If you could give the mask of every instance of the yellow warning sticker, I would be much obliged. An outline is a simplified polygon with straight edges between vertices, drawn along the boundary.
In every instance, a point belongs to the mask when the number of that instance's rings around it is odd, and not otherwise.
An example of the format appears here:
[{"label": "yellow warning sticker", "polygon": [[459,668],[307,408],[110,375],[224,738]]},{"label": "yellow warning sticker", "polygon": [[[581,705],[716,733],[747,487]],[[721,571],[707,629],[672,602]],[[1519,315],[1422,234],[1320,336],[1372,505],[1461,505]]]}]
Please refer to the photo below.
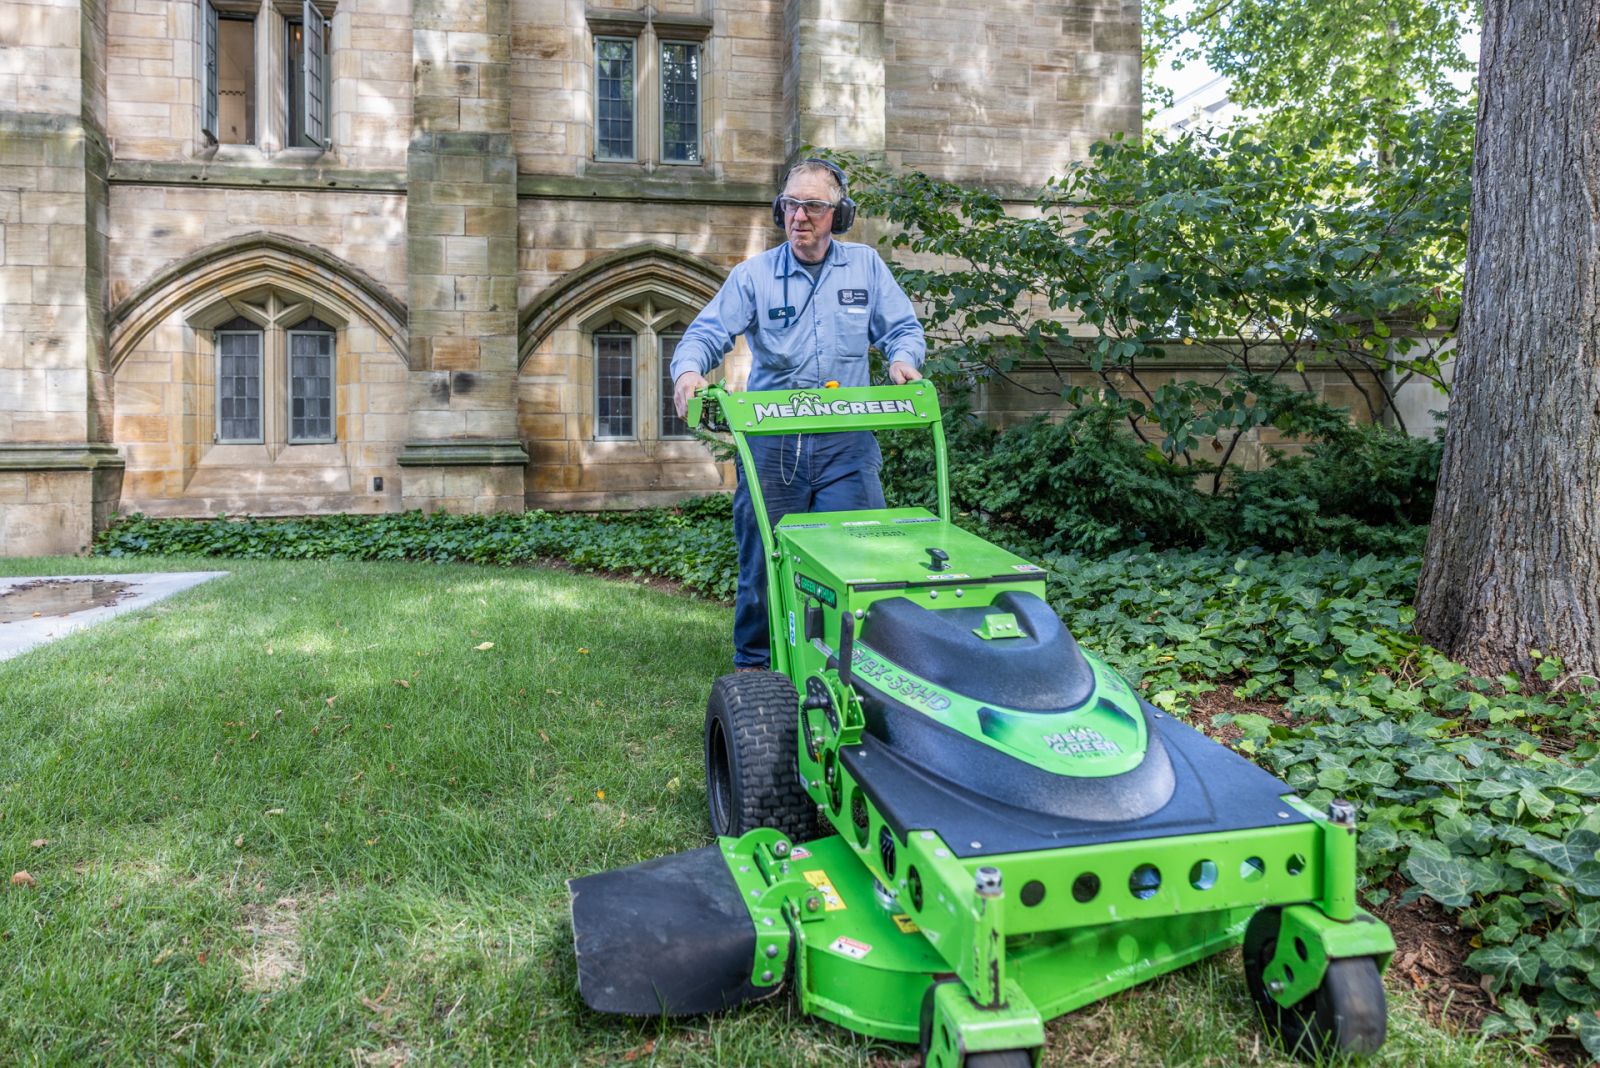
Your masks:
[{"label": "yellow warning sticker", "polygon": [[819,869],[804,872],[805,879],[822,894],[825,907],[825,911],[832,911],[843,910],[847,907],[836,891],[825,871]]},{"label": "yellow warning sticker", "polygon": [[914,921],[907,914],[897,914],[892,916],[893,921],[903,934],[913,934],[918,933],[920,929]]}]

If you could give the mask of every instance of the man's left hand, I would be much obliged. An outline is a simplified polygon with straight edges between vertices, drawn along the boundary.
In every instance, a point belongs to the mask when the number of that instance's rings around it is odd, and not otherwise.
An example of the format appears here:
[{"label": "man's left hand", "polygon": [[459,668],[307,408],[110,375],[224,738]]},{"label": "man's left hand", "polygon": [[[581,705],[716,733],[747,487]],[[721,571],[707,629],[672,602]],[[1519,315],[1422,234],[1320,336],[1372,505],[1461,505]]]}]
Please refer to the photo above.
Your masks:
[{"label": "man's left hand", "polygon": [[892,384],[900,385],[919,380],[923,377],[918,369],[909,363],[902,361],[895,361],[889,367],[888,376]]}]

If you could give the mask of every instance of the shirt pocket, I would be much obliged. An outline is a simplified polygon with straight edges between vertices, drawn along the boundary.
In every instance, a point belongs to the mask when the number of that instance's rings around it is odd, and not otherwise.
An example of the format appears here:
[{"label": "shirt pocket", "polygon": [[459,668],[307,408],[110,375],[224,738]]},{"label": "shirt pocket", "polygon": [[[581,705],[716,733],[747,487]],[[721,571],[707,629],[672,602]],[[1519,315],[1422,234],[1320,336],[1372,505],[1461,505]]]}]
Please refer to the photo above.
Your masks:
[{"label": "shirt pocket", "polygon": [[835,348],[837,357],[844,359],[865,357],[869,346],[868,338],[870,317],[869,307],[863,305],[844,305],[837,308],[835,316],[836,341]]}]

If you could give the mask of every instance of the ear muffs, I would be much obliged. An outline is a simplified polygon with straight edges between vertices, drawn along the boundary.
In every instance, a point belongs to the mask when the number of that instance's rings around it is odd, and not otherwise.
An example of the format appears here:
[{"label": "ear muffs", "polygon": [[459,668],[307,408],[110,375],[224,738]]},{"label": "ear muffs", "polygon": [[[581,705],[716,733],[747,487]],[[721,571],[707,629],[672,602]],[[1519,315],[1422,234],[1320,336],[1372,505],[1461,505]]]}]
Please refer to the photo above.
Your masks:
[{"label": "ear muffs", "polygon": [[[840,189],[841,200],[835,205],[831,233],[836,234],[844,234],[851,228],[855,220],[857,207],[854,201],[848,196],[848,181],[842,169],[830,161],[813,158],[808,158],[802,162],[821,165],[831,174]],[[773,221],[781,230],[785,227],[780,195],[773,199],[771,206]]]}]

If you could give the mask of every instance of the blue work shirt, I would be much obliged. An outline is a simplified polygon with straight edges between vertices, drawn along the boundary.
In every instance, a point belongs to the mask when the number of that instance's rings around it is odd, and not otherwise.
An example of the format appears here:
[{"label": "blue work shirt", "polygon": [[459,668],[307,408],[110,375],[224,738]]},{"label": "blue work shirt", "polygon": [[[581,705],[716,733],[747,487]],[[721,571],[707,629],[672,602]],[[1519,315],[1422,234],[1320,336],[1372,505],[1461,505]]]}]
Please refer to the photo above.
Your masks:
[{"label": "blue work shirt", "polygon": [[876,345],[892,362],[902,361],[920,369],[926,353],[925,335],[909,300],[873,247],[831,240],[815,284],[787,242],[736,265],[714,299],[699,314],[679,341],[669,370],[674,381],[690,369],[704,375],[721,363],[739,335],[744,335],[753,356],[747,390],[819,388],[831,380],[843,387],[869,386],[867,349]]}]

